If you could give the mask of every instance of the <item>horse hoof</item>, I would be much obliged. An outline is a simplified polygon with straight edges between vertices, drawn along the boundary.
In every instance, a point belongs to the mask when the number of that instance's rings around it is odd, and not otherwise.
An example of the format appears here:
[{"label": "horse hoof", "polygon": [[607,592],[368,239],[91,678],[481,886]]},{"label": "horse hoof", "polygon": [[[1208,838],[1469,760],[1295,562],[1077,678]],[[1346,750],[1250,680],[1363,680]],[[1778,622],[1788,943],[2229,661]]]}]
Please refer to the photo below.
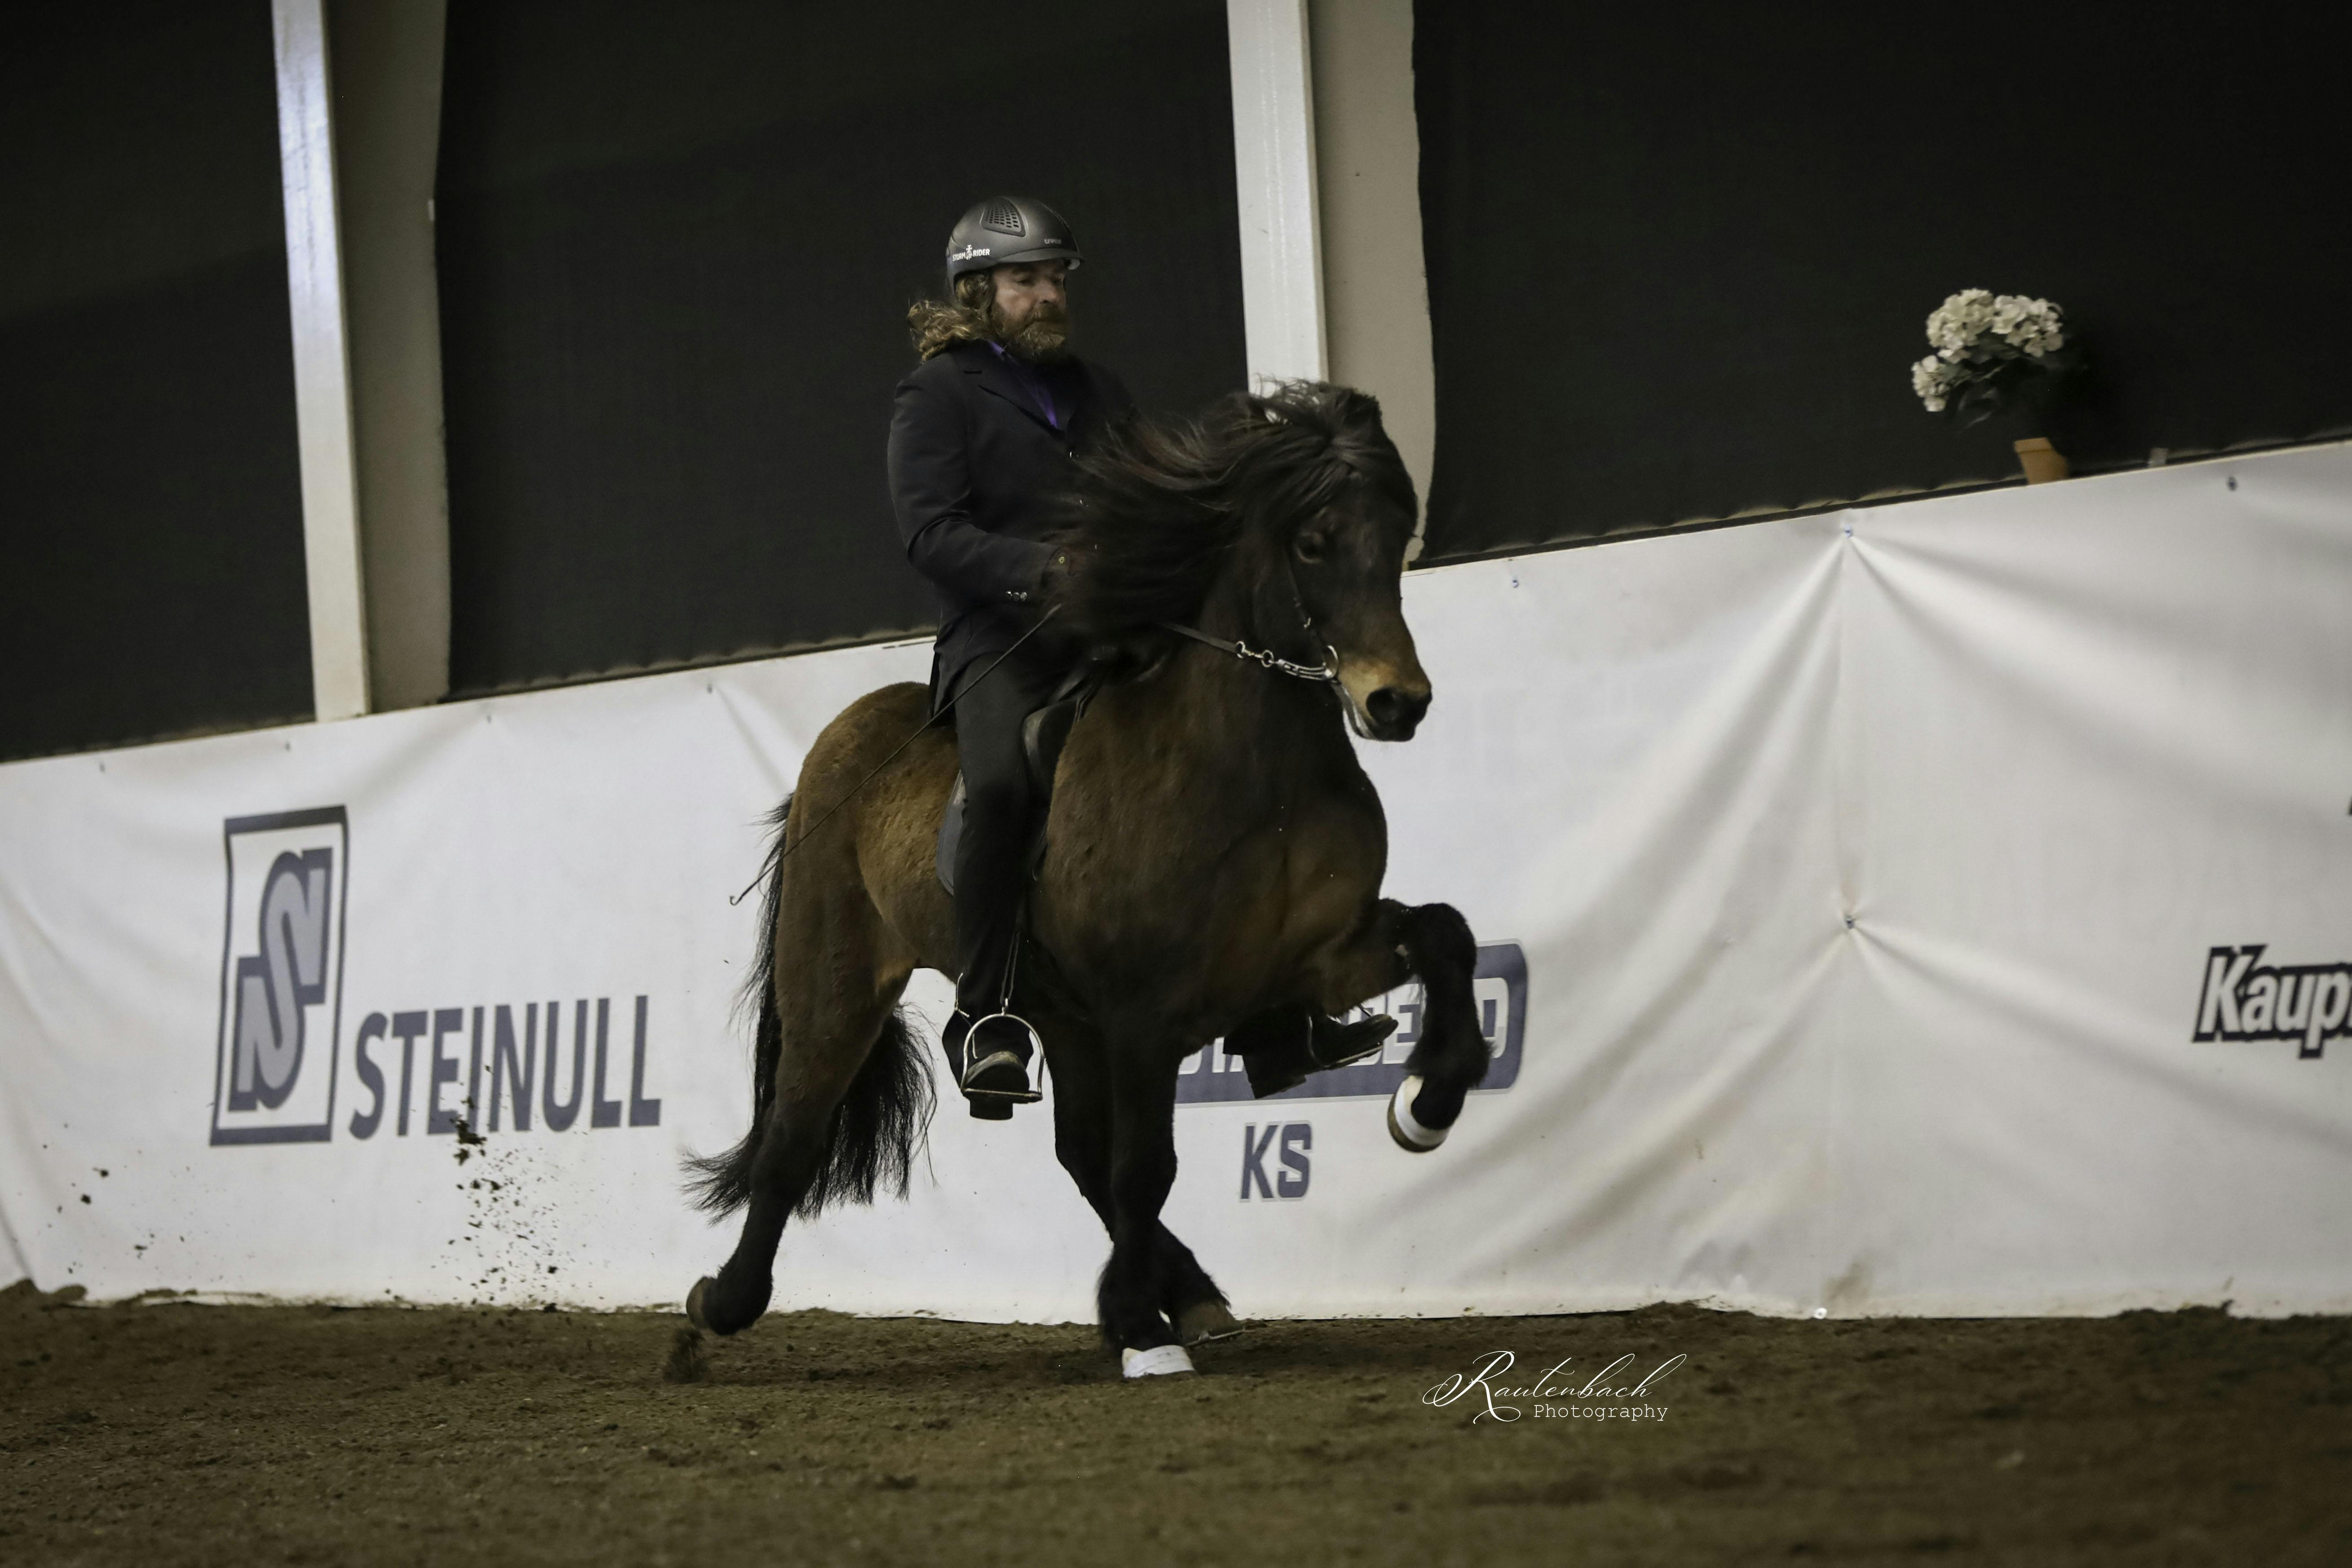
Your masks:
[{"label": "horse hoof", "polygon": [[1421,1153],[1433,1151],[1444,1142],[1449,1129],[1424,1127],[1414,1120],[1411,1109],[1422,1088],[1422,1079],[1416,1075],[1409,1075],[1402,1081],[1390,1101],[1387,1111],[1387,1126],[1391,1138],[1399,1147],[1409,1152]]},{"label": "horse hoof", "polygon": [[1190,1345],[1228,1338],[1242,1332],[1242,1326],[1224,1303],[1212,1300],[1193,1304],[1180,1313],[1175,1327],[1181,1343]]},{"label": "horse hoof", "polygon": [[747,1289],[739,1279],[726,1278],[728,1271],[722,1268],[720,1277],[703,1277],[689,1291],[685,1309],[693,1327],[720,1337],[730,1337],[752,1326],[767,1310],[772,1289],[772,1280],[763,1278]]},{"label": "horse hoof", "polygon": [[1194,1373],[1195,1369],[1184,1347],[1178,1344],[1168,1344],[1146,1350],[1122,1349],[1122,1375],[1129,1380]]}]

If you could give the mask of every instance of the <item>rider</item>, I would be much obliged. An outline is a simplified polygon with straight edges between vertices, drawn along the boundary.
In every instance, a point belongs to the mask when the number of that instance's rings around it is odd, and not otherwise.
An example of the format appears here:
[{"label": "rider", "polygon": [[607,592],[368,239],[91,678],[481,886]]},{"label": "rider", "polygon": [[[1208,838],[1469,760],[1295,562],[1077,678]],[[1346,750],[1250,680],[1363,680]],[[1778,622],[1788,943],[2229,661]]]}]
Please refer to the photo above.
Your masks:
[{"label": "rider", "polygon": [[1052,550],[1044,541],[1051,495],[1072,477],[1071,458],[1090,435],[1132,402],[1114,373],[1069,353],[1068,274],[1083,261],[1070,226],[1051,208],[1031,200],[999,195],[973,205],[952,229],[946,250],[950,300],[919,302],[908,314],[922,363],[897,386],[887,458],[893,503],[910,562],[938,588],[943,605],[930,681],[934,714],[950,701],[965,787],[964,816],[954,864],[956,942],[960,971],[956,1008],[943,1040],[975,1115],[1003,1118],[1013,1104],[1036,1100],[1026,1075],[1035,1035],[1009,1007],[1024,861],[1035,809],[1020,738],[1023,720],[1050,699],[1067,665],[1033,642],[1013,649],[1037,622],[1036,602]]},{"label": "rider", "polygon": [[[910,562],[937,586],[943,605],[929,686],[934,715],[951,704],[966,798],[953,870],[958,978],[955,1012],[942,1036],[951,1066],[976,1117],[1004,1119],[1014,1104],[1037,1100],[1026,1071],[1038,1038],[1011,1007],[1025,858],[1037,808],[1020,736],[1024,718],[1048,701],[1067,672],[1069,655],[1029,639],[1055,549],[1045,541],[1054,493],[1073,478],[1072,458],[1093,433],[1133,405],[1124,385],[1111,371],[1069,353],[1068,274],[1083,262],[1069,226],[1052,209],[1032,200],[999,195],[973,205],[952,229],[947,247],[948,300],[918,302],[908,317],[922,363],[897,386],[887,458],[893,504]],[[1383,1017],[1343,1024],[1294,1005],[1249,1021],[1227,1037],[1227,1050],[1243,1058],[1256,1092],[1272,1093],[1378,1048],[1392,1024]]]}]

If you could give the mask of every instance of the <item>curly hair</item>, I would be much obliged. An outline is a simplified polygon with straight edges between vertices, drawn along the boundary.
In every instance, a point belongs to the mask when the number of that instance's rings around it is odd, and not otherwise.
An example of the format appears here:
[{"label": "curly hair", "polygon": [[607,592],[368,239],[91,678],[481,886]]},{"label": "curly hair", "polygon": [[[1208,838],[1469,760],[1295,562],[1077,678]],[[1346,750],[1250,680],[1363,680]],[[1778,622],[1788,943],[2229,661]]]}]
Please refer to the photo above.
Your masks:
[{"label": "curly hair", "polygon": [[951,300],[922,300],[908,307],[908,323],[920,358],[926,362],[958,343],[992,341],[997,336],[993,320],[994,283],[992,271],[966,272],[954,279]]}]

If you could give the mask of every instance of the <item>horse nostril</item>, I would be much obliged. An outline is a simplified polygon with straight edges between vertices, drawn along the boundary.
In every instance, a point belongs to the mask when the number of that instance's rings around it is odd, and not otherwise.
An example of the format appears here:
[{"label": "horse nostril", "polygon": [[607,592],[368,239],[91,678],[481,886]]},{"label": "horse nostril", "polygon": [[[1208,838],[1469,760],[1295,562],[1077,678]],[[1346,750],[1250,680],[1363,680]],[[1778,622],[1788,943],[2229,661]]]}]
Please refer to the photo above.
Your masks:
[{"label": "horse nostril", "polygon": [[1365,704],[1368,714],[1381,731],[1411,731],[1426,712],[1432,699],[1426,690],[1416,691],[1392,686],[1381,688],[1370,695]]}]

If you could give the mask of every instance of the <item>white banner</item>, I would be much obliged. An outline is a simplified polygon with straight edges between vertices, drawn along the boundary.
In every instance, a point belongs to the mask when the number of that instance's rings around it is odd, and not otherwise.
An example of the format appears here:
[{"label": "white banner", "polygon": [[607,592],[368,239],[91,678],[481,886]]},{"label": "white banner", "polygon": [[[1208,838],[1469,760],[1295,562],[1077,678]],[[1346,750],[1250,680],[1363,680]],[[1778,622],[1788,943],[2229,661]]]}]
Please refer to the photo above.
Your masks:
[{"label": "white banner", "polygon": [[[1775,1312],[2081,1312],[2227,1300],[2255,1312],[2352,1310],[2352,450],[2334,447],[1414,573],[1406,600],[1438,698],[1415,742],[1365,750],[1392,821],[1391,894],[1456,903],[1475,928],[1495,1072],[1443,1151],[1415,1159],[1389,1144],[1379,1097],[1402,1055],[1256,1102],[1213,1049],[1187,1068],[1169,1221],[1247,1315],[1542,1311],[1692,1299]],[[849,649],[383,716],[0,766],[0,1272],[113,1299],[155,1289],[341,1300],[673,1303],[731,1244],[686,1206],[677,1160],[733,1142],[749,1117],[749,1067],[730,1004],[753,947],[761,827],[821,725],[859,692],[926,669],[924,647]],[[835,1213],[786,1233],[777,1304],[980,1318],[1087,1319],[1106,1240],[1054,1160],[1048,1109],[981,1124],[946,1095],[910,1202]],[[946,986],[921,975],[909,1000],[937,1022]]]}]

